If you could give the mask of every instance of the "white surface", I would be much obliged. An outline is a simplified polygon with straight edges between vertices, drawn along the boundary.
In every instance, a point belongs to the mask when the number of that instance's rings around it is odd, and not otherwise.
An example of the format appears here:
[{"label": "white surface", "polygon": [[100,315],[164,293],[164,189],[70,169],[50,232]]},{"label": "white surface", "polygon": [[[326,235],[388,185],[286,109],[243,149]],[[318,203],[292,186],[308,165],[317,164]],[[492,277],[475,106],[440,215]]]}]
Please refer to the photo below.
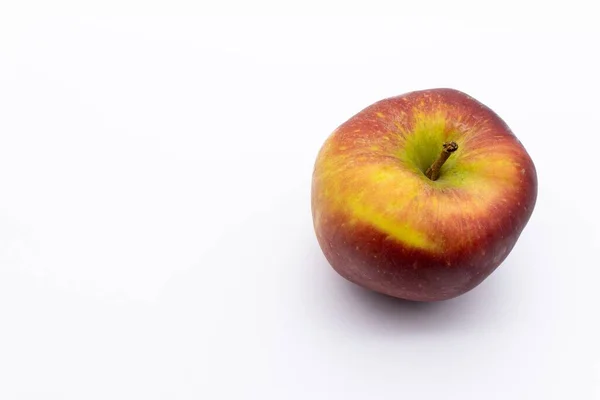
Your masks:
[{"label": "white surface", "polygon": [[[493,7],[478,3],[409,4],[373,2],[364,11],[357,1],[337,4],[231,3],[164,6],[157,2],[40,2],[34,5],[8,1],[0,19],[0,398],[15,399],[585,399],[600,398],[600,347],[598,343],[600,220],[598,188],[600,32],[592,2],[504,4]],[[309,196],[313,161],[324,139],[339,124],[373,101],[412,90],[448,86],[468,92],[501,115],[526,146],[539,170],[539,198],[535,213],[508,261],[477,289],[455,300],[434,304],[409,304],[368,293],[340,279],[326,263],[312,232]],[[196,17],[199,12],[286,12],[287,17]],[[356,17],[305,17],[312,12],[334,13],[337,8]],[[151,18],[132,17],[138,11]],[[377,12],[387,17],[365,16]]]}]

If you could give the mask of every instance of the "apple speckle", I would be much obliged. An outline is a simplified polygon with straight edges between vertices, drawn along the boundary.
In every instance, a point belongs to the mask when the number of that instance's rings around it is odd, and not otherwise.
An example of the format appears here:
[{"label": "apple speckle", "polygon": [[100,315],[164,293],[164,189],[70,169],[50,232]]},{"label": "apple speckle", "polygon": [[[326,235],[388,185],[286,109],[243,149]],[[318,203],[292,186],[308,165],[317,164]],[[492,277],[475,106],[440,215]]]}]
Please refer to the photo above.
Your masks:
[{"label": "apple speckle", "polygon": [[522,170],[521,168],[521,174],[524,175],[526,171],[525,171],[524,167]]},{"label": "apple speckle", "polygon": [[377,117],[382,118],[386,117],[385,116],[383,113],[379,112],[376,113]]}]

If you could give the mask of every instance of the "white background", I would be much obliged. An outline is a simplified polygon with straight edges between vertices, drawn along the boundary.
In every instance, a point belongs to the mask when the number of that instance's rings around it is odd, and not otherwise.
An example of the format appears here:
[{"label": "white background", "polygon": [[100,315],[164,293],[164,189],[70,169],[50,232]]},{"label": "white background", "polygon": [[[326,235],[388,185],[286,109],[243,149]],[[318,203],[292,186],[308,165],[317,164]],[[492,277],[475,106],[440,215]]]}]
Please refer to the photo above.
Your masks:
[{"label": "white background", "polygon": [[[0,7],[0,398],[5,399],[503,399],[600,399],[599,260],[600,30],[594,2],[418,2],[235,2],[186,4],[179,2],[33,2],[5,0]],[[343,280],[327,265],[313,234],[309,200],[312,166],[321,144],[335,127],[372,102],[411,90],[451,86],[478,98],[505,119],[530,152],[539,172],[539,198],[533,217],[507,261],[477,289],[454,300],[432,304],[412,304],[369,293]]]}]

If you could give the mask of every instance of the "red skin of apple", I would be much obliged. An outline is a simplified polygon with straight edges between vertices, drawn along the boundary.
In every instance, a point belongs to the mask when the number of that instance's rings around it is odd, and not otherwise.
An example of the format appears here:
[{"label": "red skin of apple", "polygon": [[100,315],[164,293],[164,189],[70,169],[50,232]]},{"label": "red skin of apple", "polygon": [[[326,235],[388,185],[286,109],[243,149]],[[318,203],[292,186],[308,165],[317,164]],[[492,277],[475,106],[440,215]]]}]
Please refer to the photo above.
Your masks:
[{"label": "red skin of apple", "polygon": [[[319,153],[313,174],[311,205],[315,231],[320,246],[331,266],[346,279],[368,289],[398,298],[416,301],[436,301],[448,299],[464,294],[478,285],[500,265],[512,249],[533,212],[537,195],[537,177],[534,164],[524,148],[503,120],[487,107],[464,93],[451,89],[432,89],[409,93],[377,102],[352,117],[332,133]],[[434,183],[402,157],[402,148],[415,132],[426,131],[429,125],[440,138],[456,140],[460,148],[448,161],[454,157],[454,166],[448,166],[446,182],[443,175]],[[404,198],[396,209],[391,203]],[[452,169],[468,171],[452,175]]]}]

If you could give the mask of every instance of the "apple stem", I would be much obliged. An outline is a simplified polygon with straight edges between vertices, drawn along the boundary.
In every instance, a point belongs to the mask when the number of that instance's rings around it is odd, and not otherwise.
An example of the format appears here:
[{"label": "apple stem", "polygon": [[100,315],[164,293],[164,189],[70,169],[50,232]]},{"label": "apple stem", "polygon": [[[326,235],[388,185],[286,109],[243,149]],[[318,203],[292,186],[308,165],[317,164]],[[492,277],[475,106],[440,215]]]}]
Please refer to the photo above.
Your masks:
[{"label": "apple stem", "polygon": [[433,181],[437,180],[439,178],[440,172],[442,166],[450,156],[454,152],[458,149],[457,143],[453,141],[449,142],[445,142],[442,147],[444,148],[441,153],[435,162],[429,167],[425,173],[426,176]]}]

